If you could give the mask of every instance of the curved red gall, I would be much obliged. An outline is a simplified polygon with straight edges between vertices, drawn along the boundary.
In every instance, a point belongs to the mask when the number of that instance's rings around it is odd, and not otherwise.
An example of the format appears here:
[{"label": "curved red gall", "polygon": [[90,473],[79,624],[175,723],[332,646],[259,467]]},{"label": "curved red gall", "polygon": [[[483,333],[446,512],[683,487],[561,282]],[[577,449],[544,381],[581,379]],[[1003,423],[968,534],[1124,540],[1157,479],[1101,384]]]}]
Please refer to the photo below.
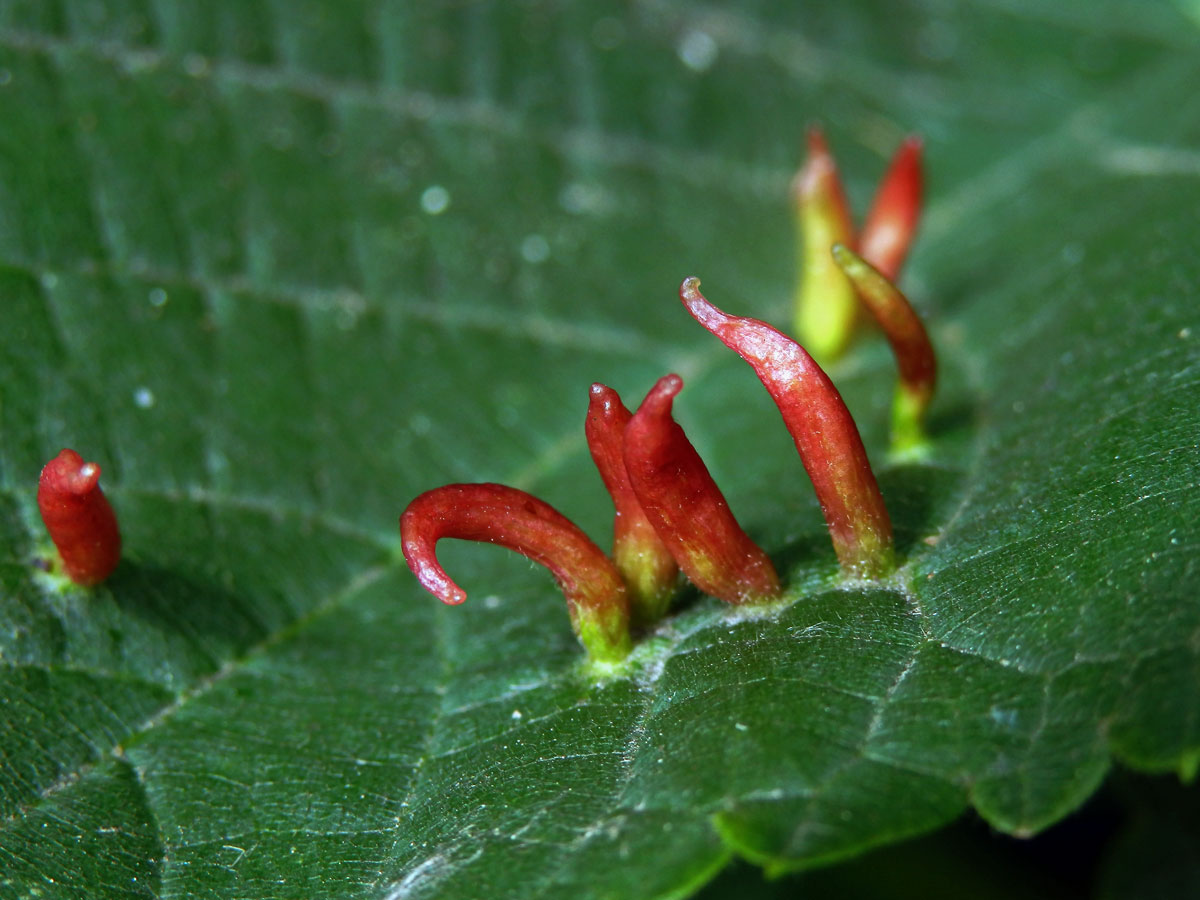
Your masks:
[{"label": "curved red gall", "polygon": [[99,486],[100,468],[96,463],[87,462],[73,449],[64,449],[44,466],[40,475],[37,496],[38,507],[43,521],[61,559],[63,571],[71,581],[84,586],[92,586],[105,580],[117,566],[121,553],[121,539],[115,514]]},{"label": "curved red gall", "polygon": [[492,543],[509,548],[549,569],[566,598],[572,626],[594,658],[605,661],[617,661],[629,653],[629,601],[624,581],[609,557],[573,523],[547,503],[519,489],[492,483],[446,485],[426,492],[411,501],[399,520],[404,558],[422,586],[449,605],[464,602],[467,593],[448,576],[436,557],[436,543],[444,537]]},{"label": "curved red gall", "polygon": [[444,537],[500,544],[548,568],[571,601],[592,605],[608,602],[611,595],[623,594],[620,577],[605,553],[568,519],[544,501],[516,488],[490,483],[450,484],[425,492],[411,502],[400,519],[403,552],[407,562],[423,586],[448,604],[460,604],[467,595],[445,572],[436,559],[436,542]]},{"label": "curved red gall", "polygon": [[688,277],[680,287],[680,298],[695,319],[752,366],[776,404],[817,494],[839,561],[846,573],[869,578],[885,574],[893,567],[891,523],[856,425],[833,383],[800,345],[767,324],[756,319],[731,316],[714,306],[699,292],[700,280]]},{"label": "curved red gall", "polygon": [[880,327],[892,348],[897,364],[901,385],[915,397],[920,398],[922,409],[927,405],[936,385],[936,356],[926,330],[920,318],[905,296],[882,270],[872,265],[864,257],[839,244],[831,249],[834,259],[855,285],[859,297]]},{"label": "curved red gall", "polygon": [[626,427],[624,457],[629,479],[644,511],[685,574],[701,590],[729,603],[740,604],[769,601],[780,594],[777,572],[764,551],[741,529],[696,450],[672,416],[672,405],[684,382],[674,373],[658,380]]}]

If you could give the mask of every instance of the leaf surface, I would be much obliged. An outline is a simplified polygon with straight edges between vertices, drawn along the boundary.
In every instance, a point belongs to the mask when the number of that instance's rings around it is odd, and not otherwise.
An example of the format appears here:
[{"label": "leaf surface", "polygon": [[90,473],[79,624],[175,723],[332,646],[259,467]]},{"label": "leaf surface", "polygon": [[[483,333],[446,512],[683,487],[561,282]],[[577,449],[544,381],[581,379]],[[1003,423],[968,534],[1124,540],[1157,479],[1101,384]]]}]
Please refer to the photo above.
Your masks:
[{"label": "leaf surface", "polygon": [[[699,888],[736,853],[776,871],[822,864],[946,824],[971,806],[1004,832],[1032,834],[1079,806],[1117,759],[1139,769],[1193,774],[1200,761],[1200,607],[1196,603],[1200,261],[1194,251],[1200,109],[1196,22],[1169,4],[980,2],[934,17],[890,4],[822,4],[802,12],[745,2],[724,11],[659,1],[634,4],[90,3],[66,1],[0,9],[0,709],[0,894],[24,897],[682,897]],[[673,292],[689,273],[728,311],[785,323],[793,267],[786,187],[807,121],[824,119],[855,205],[863,209],[888,153],[909,129],[927,136],[929,209],[904,285],[927,317],[943,363],[930,460],[889,462],[884,439],[894,366],[871,334],[831,373],[859,422],[895,521],[903,569],[884,585],[841,585],[816,502],[776,412],[748,369],[689,319]],[[631,405],[667,370],[685,377],[676,411],[744,524],[779,562],[790,603],[758,616],[692,594],[637,650],[628,674],[600,680],[587,670],[549,577],[495,548],[444,544],[441,557],[471,598],[449,609],[422,593],[401,562],[396,517],[416,493],[448,481],[501,481],[534,491],[606,542],[612,513],[582,441],[589,383],[613,384]],[[33,503],[38,468],[64,445],[100,462],[125,535],[126,559],[112,580],[90,593],[62,585],[35,565],[51,555]]]}]

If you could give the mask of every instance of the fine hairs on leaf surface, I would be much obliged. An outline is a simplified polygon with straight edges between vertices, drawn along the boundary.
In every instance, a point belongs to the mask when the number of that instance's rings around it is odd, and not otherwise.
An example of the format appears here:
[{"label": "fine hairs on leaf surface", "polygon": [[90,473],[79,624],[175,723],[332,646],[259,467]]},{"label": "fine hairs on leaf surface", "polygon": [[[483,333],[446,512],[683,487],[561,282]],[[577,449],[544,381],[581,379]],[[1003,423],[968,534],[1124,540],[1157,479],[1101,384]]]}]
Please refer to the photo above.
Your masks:
[{"label": "fine hairs on leaf surface", "polygon": [[[971,815],[1001,834],[1036,835],[1077,810],[1117,764],[1176,783],[1200,759],[1200,509],[1195,398],[1200,387],[1195,203],[1200,27],[1184,5],[1111,2],[960,4],[952,16],[916,15],[883,3],[732,4],[715,11],[676,4],[308,4],[295,16],[267,4],[106,3],[0,4],[0,830],[0,897],[90,898],[679,898],[699,893],[737,855],[777,874],[845,861]],[[809,121],[822,121],[855,210],[864,210],[904,134],[922,133],[929,177],[919,231],[898,285],[924,315],[940,368],[923,457],[889,457],[888,420],[897,368],[882,339],[859,340],[827,371],[857,423],[891,519],[899,569],[877,586],[840,578],[822,513],[769,397],[746,364],[691,321],[673,289],[696,271],[724,309],[769,323],[789,322],[794,246],[788,186]],[[472,596],[456,609],[429,598],[404,566],[396,515],[435,484],[504,483],[545,499],[607,551],[614,509],[581,430],[587,387],[598,380],[636,401],[667,371],[685,380],[671,407],[748,536],[772,557],[787,601],[768,610],[729,605],[685,587],[612,678],[592,678],[551,576],[505,549],[443,541],[438,558]],[[40,467],[64,446],[97,460],[121,528],[122,562],[103,583],[82,590],[42,570],[51,550],[35,502]],[[1105,864],[1106,881],[1137,897],[1137,853],[1119,849]],[[950,866],[931,877],[972,894]],[[770,888],[804,896],[805,874]]]}]

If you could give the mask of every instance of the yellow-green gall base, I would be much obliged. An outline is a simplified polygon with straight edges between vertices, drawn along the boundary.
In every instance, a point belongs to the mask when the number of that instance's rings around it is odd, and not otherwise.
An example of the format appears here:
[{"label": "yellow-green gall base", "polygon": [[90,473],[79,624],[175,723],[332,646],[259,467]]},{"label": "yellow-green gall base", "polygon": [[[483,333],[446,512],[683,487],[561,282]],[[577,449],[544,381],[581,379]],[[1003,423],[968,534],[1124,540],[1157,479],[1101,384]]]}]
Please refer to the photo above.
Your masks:
[{"label": "yellow-green gall base", "polygon": [[634,538],[619,542],[614,548],[614,561],[626,584],[633,624],[638,627],[650,626],[661,620],[667,613],[677,590],[678,568],[661,543],[648,549]]},{"label": "yellow-green gall base", "polygon": [[902,459],[924,459],[929,453],[929,443],[925,428],[925,417],[930,398],[930,390],[915,390],[900,382],[894,394],[891,421],[891,452],[894,457]]},{"label": "yellow-green gall base", "polygon": [[840,543],[835,540],[835,548],[844,577],[865,580],[880,580],[890,575],[896,570],[896,561],[893,544],[890,534],[881,534],[867,523],[862,523],[856,530],[853,544]]},{"label": "yellow-green gall base", "polygon": [[794,335],[819,365],[826,366],[840,358],[846,350],[855,333],[859,303],[852,283],[834,262],[829,250],[832,241],[821,250],[812,249],[806,253],[798,279],[794,302],[795,306]]},{"label": "yellow-green gall base", "polygon": [[615,604],[601,609],[588,609],[577,606],[575,623],[579,639],[587,651],[592,662],[613,664],[623,661],[629,654],[632,648],[628,613]]}]

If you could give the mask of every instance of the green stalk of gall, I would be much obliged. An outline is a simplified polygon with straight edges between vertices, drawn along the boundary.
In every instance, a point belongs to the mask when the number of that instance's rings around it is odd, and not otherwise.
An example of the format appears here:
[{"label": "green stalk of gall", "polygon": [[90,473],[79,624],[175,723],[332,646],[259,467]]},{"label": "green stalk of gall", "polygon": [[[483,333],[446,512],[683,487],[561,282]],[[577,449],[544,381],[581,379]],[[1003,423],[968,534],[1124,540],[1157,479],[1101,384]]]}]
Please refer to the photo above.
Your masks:
[{"label": "green stalk of gall", "polygon": [[699,279],[687,278],[680,287],[681,300],[698,322],[746,360],[753,368],[778,407],[816,491],[841,566],[846,573],[855,577],[880,577],[894,568],[891,524],[856,425],[834,385],[800,345],[760,320],[730,316],[708,302],[699,292]]},{"label": "green stalk of gall", "polygon": [[922,140],[917,136],[908,136],[896,152],[877,193],[858,241],[857,248],[860,255],[892,282],[896,280],[914,237],[922,203],[923,184],[922,161]]},{"label": "green stalk of gall", "polygon": [[666,375],[657,382],[625,428],[624,460],[629,480],[646,515],[688,578],[702,591],[732,604],[743,604],[770,601],[780,594],[779,579],[769,558],[738,525],[725,500],[690,441],[672,417],[672,405],[683,384],[679,375]]},{"label": "green stalk of gall", "polygon": [[594,661],[617,662],[630,652],[629,604],[624,582],[610,559],[576,526],[548,504],[523,491],[498,484],[451,484],[425,492],[411,502],[399,520],[403,552],[408,565],[423,586],[448,605],[464,602],[467,594],[449,577],[439,563],[434,552],[439,539],[450,538],[495,543],[515,551],[549,569],[565,595],[573,628]]},{"label": "green stalk of gall", "polygon": [[834,360],[843,353],[852,336],[858,309],[852,285],[830,257],[830,248],[834,243],[853,244],[854,232],[851,216],[834,160],[819,129],[813,127],[808,134],[808,158],[793,181],[792,190],[797,228],[797,260],[800,266],[795,297],[795,332],[817,357],[826,362]]},{"label": "green stalk of gall", "polygon": [[898,365],[899,377],[894,399],[892,419],[892,443],[894,452],[912,452],[925,444],[924,418],[935,389],[936,377],[936,363],[934,351],[922,322],[906,298],[887,277],[848,248],[840,244],[833,247],[833,258],[854,284],[862,301],[879,324],[891,345]]},{"label": "green stalk of gall", "polygon": [[597,382],[591,386],[589,407],[585,424],[586,437],[591,455],[614,504],[613,559],[627,586],[634,623],[643,625],[654,623],[665,615],[675,591],[678,566],[639,503],[625,466],[624,455],[625,429],[632,416],[615,390]]}]

